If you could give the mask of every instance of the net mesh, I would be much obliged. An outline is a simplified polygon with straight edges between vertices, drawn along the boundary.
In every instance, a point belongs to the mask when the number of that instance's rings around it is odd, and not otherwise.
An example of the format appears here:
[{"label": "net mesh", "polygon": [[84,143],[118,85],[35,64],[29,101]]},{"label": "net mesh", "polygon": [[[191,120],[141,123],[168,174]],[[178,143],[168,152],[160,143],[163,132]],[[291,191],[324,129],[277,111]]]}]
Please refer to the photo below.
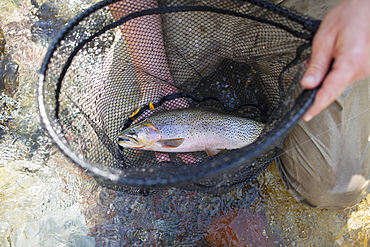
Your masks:
[{"label": "net mesh", "polygon": [[[253,179],[278,155],[283,138],[312,102],[315,92],[304,90],[298,83],[305,70],[305,61],[310,55],[311,40],[319,22],[264,1],[157,1],[148,1],[144,4],[139,1],[119,1],[109,0],[95,5],[76,17],[59,36],[50,48],[41,69],[38,91],[40,112],[44,125],[59,148],[73,161],[91,173],[100,183],[113,189],[136,191],[150,191],[154,188],[170,186],[213,193],[222,193]],[[244,117],[265,123],[265,129],[255,142],[240,149],[224,152],[210,157],[204,151],[188,153],[168,153],[120,148],[117,142],[119,133],[130,121],[137,122],[157,112],[188,107],[211,109],[232,115]],[[156,106],[154,110],[147,106],[152,103]],[[134,114],[140,108],[140,114]]]}]

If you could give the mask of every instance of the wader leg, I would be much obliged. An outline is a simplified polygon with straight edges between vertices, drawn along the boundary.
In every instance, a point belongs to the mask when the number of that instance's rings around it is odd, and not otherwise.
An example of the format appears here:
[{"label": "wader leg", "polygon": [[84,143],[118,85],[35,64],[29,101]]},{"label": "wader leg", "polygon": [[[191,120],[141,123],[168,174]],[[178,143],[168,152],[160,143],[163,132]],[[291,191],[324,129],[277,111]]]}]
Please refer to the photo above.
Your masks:
[{"label": "wader leg", "polygon": [[299,201],[311,206],[333,209],[341,209],[352,206],[362,200],[369,193],[370,165],[370,143],[368,139],[370,132],[370,76],[348,88],[337,101],[321,113],[309,123],[300,122],[288,136],[283,151],[285,152],[280,158],[280,170],[287,186],[292,195]]}]

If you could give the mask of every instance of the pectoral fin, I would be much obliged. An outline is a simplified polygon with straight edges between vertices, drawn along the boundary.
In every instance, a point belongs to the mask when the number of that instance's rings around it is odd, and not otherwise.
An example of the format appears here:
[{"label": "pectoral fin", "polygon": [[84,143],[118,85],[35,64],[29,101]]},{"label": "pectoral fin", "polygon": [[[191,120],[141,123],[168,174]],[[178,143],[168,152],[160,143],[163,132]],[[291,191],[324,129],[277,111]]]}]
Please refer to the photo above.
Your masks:
[{"label": "pectoral fin", "polygon": [[219,153],[221,150],[217,149],[206,149],[205,152],[206,152],[208,156],[213,156]]},{"label": "pectoral fin", "polygon": [[176,139],[171,139],[161,140],[157,142],[163,146],[161,147],[168,148],[175,148],[179,146],[184,142],[184,138],[180,138]]}]

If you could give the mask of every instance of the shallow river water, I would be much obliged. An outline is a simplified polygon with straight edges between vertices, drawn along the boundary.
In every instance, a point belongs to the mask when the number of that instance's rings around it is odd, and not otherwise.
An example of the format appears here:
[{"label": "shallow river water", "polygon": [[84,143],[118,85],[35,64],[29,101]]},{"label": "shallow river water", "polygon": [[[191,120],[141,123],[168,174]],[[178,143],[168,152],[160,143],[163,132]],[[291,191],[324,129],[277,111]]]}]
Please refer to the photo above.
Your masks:
[{"label": "shallow river water", "polygon": [[35,87],[37,79],[37,73],[47,48],[47,44],[63,26],[67,22],[80,11],[93,3],[86,0],[59,0],[42,5],[42,1],[0,0],[0,27],[2,31],[0,43],[1,72],[9,83],[18,91],[14,94],[9,88],[0,92],[1,105],[0,136],[0,246],[8,247],[41,246],[253,246],[368,246],[370,234],[370,206],[367,199],[350,209],[339,211],[313,209],[295,202],[283,185],[274,163],[260,176],[257,182],[220,196],[213,196],[173,189],[147,196],[133,196],[100,187],[89,177],[77,168],[54,147],[40,126],[35,97]]}]

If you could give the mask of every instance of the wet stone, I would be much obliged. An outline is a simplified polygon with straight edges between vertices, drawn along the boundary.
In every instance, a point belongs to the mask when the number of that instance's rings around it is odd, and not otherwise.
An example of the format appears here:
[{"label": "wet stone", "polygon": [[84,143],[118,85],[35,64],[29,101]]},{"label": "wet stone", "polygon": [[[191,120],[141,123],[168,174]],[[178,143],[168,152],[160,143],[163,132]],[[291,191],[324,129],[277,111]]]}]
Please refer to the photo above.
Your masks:
[{"label": "wet stone", "polygon": [[5,52],[5,46],[6,42],[2,29],[0,29],[0,57],[2,57]]},{"label": "wet stone", "polygon": [[[199,99],[203,99],[202,95],[206,95],[213,98],[213,100],[208,100],[202,104],[207,107],[213,108],[217,104],[219,109],[222,108],[230,114],[236,114],[259,121],[265,110],[266,110],[263,102],[265,102],[265,95],[263,95],[263,91],[259,89],[257,83],[249,83],[252,81],[256,81],[255,72],[248,64],[234,61],[225,58],[220,65],[209,75],[202,78],[202,79],[196,87],[188,90],[194,92],[194,96]],[[197,106],[196,101],[194,106]]]},{"label": "wet stone", "polygon": [[57,35],[64,27],[67,21],[60,17],[59,11],[57,7],[53,6],[52,2],[43,4],[39,6],[36,1],[32,1],[32,3],[37,9],[33,13],[39,20],[31,26],[32,38],[33,42],[40,42],[45,45],[49,44]]},{"label": "wet stone", "polygon": [[19,69],[19,65],[12,61],[11,57],[8,53],[7,55],[6,45],[6,41],[2,30],[0,27],[0,93],[4,93],[12,98],[16,92],[18,88],[19,83],[18,79]]},{"label": "wet stone", "polygon": [[9,97],[1,91],[0,96],[0,138],[4,135],[11,125],[15,117],[14,115],[14,111],[18,108],[18,102]]}]

